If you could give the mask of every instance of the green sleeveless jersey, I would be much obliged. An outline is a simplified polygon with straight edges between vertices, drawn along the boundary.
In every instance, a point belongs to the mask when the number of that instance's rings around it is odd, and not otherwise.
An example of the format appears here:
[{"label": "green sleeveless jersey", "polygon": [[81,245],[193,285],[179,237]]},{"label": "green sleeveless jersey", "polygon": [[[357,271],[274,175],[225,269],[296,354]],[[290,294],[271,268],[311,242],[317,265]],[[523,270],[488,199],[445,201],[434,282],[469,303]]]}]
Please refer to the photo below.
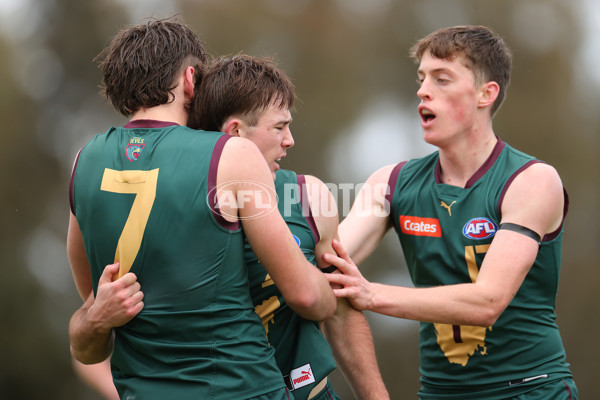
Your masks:
[{"label": "green sleeveless jersey", "polygon": [[[305,319],[296,314],[286,303],[281,293],[248,244],[246,242],[245,257],[248,268],[251,296],[257,313],[262,319],[269,343],[274,347],[277,364],[286,383],[296,399],[306,399],[310,391],[336,367],[331,348],[321,332],[317,322]],[[308,204],[303,176],[287,170],[277,170],[276,175],[275,186],[278,199],[278,208],[294,237],[308,261],[316,265],[314,250],[319,240],[319,235]]]},{"label": "green sleeveless jersey", "polygon": [[[463,326],[421,322],[420,327],[420,368],[422,385],[419,395],[424,399],[502,399],[517,395],[552,380],[571,376],[564,349],[555,319],[555,304],[560,268],[562,233],[562,225],[556,232],[543,238],[536,260],[515,297],[492,327]],[[441,183],[438,153],[397,165],[390,176],[391,198],[391,217],[400,241],[411,277],[416,288],[475,282],[482,262],[501,220],[500,210],[504,194],[512,181],[519,173],[537,160],[498,140],[493,153],[476,174],[462,188]],[[565,215],[568,201],[565,191]]]},{"label": "green sleeveless jersey", "polygon": [[72,178],[72,209],[80,226],[92,272],[94,292],[104,267],[118,259],[136,275],[144,293],[144,309],[126,325],[116,329],[114,352],[111,359],[113,379],[122,399],[245,399],[286,388],[275,362],[273,349],[267,343],[262,325],[251,302],[243,256],[245,239],[239,225],[225,221],[214,212],[214,197],[208,195],[215,186],[218,161],[228,136],[221,133],[198,131],[172,124],[146,120],[133,122],[95,137],[81,150]]}]

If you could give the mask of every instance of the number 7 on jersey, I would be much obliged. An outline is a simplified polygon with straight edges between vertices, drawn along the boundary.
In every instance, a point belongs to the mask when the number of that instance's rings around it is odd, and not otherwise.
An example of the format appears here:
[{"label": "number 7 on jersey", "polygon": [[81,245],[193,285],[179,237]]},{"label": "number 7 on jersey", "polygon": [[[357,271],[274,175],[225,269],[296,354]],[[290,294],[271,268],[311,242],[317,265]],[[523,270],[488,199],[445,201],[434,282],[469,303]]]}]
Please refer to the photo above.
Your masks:
[{"label": "number 7 on jersey", "polygon": [[110,192],[128,194],[136,194],[132,207],[119,239],[115,255],[115,262],[120,262],[120,268],[117,278],[119,278],[127,273],[130,269],[139,251],[148,219],[155,199],[159,169],[149,170],[151,171],[134,170],[120,171],[105,168],[101,185],[101,190]]}]

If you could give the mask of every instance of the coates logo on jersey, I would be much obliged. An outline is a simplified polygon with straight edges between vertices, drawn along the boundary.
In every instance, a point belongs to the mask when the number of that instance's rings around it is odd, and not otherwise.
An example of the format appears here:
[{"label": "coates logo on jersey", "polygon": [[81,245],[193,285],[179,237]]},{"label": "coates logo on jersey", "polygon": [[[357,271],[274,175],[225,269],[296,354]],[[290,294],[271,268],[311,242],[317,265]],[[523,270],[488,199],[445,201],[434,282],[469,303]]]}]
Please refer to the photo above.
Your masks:
[{"label": "coates logo on jersey", "polygon": [[468,238],[478,240],[486,239],[491,237],[495,234],[499,227],[492,221],[489,218],[481,217],[478,218],[474,218],[468,221],[463,228],[463,235]]},{"label": "coates logo on jersey", "polygon": [[438,218],[430,218],[411,216],[400,216],[399,220],[401,231],[405,234],[419,236],[441,237],[442,233],[440,224]]}]

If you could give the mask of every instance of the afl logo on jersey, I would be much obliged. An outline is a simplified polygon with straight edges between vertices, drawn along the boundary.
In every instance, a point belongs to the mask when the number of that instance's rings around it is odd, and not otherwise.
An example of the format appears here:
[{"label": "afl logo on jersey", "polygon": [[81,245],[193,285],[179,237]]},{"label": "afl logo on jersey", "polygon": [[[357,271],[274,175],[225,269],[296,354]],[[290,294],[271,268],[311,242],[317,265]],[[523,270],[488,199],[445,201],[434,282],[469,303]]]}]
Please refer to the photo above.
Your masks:
[{"label": "afl logo on jersey", "polygon": [[302,245],[301,244],[301,242],[299,238],[299,237],[293,234],[294,239],[298,246]]},{"label": "afl logo on jersey", "polygon": [[496,232],[498,230],[498,226],[494,222],[487,218],[483,217],[475,218],[468,221],[463,228],[463,235],[468,238],[478,240],[486,239],[493,236]]}]

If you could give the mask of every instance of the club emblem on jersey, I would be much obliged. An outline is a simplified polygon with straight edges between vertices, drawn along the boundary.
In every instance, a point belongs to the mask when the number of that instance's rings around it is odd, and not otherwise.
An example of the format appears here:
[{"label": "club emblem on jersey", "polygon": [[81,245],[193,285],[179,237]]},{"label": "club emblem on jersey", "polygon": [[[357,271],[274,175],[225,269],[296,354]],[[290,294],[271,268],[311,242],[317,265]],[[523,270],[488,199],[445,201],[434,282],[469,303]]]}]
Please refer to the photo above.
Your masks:
[{"label": "club emblem on jersey", "polygon": [[478,240],[486,239],[493,236],[496,232],[498,230],[498,226],[492,221],[489,218],[481,217],[470,219],[464,226],[463,229],[463,235],[468,238]]},{"label": "club emblem on jersey", "polygon": [[145,146],[144,139],[140,138],[132,138],[126,148],[126,156],[129,161],[136,161],[140,155]]}]

